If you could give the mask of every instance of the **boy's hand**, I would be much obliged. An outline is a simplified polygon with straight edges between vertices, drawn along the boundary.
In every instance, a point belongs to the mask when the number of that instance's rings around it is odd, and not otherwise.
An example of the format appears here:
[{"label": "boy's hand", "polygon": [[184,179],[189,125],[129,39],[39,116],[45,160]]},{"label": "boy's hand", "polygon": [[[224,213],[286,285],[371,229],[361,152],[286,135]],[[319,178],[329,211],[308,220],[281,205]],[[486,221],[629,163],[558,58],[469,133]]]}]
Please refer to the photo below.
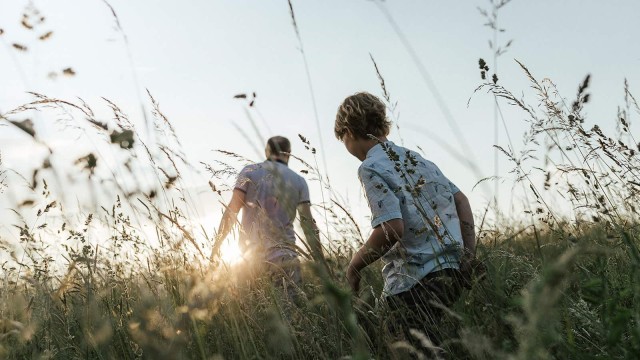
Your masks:
[{"label": "boy's hand", "polygon": [[404,221],[400,218],[396,218],[385,222],[375,227],[365,244],[354,254],[347,269],[347,279],[352,290],[357,293],[360,287],[361,276],[360,272],[369,265],[376,261],[382,256],[402,238],[404,230]]},{"label": "boy's hand", "polygon": [[360,286],[361,276],[360,272],[350,265],[347,269],[347,273],[346,274],[347,280],[352,291],[357,294],[359,290]]},{"label": "boy's hand", "polygon": [[485,278],[486,276],[487,269],[483,262],[479,260],[471,254],[467,253],[460,259],[460,271],[462,275],[463,282],[464,288],[471,289],[473,283],[481,280]]}]

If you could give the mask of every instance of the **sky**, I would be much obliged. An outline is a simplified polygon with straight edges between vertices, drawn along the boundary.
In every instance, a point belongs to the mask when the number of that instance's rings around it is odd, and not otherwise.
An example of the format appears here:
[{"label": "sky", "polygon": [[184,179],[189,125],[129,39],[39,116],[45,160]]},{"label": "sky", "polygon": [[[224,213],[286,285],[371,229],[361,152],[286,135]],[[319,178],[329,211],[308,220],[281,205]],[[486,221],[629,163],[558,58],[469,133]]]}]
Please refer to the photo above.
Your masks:
[{"label": "sky", "polygon": [[[118,24],[106,3],[99,0],[32,1],[47,21],[30,31],[19,24],[28,1],[0,0],[0,80],[0,113],[4,113],[32,99],[29,90],[69,101],[81,97],[105,119],[111,116],[102,98],[107,98],[122,108],[139,128],[145,129],[140,104],[150,107],[144,92],[149,89],[176,129],[188,158],[195,164],[210,163],[221,157],[213,149],[233,151],[257,161],[262,160],[261,143],[269,135],[285,135],[292,140],[294,153],[311,162],[314,158],[297,138],[302,133],[318,151],[319,165],[329,177],[334,191],[344,197],[362,222],[368,214],[356,175],[359,162],[333,137],[333,123],[338,105],[347,96],[361,90],[383,95],[371,58],[376,61],[396,108],[398,130],[394,128],[389,139],[415,149],[418,145],[469,198],[478,213],[494,195],[494,185],[473,187],[483,177],[494,175],[494,144],[508,145],[507,133],[512,137],[516,150],[526,128],[525,115],[504,105],[505,123],[495,138],[493,96],[473,90],[481,83],[477,59],[485,58],[492,70],[496,68],[488,42],[494,35],[477,8],[489,9],[490,1],[376,1],[354,0],[293,1],[304,57],[293,26],[287,1],[245,0],[208,1],[114,0],[109,2],[117,15]],[[640,88],[640,47],[636,46],[640,31],[637,22],[640,4],[637,0],[601,1],[567,0],[514,0],[499,11],[499,45],[513,39],[510,49],[497,60],[500,83],[536,103],[528,81],[514,59],[522,61],[537,78],[551,78],[570,100],[587,73],[592,75],[592,102],[586,109],[589,121],[612,124],[623,98],[623,80],[628,79],[632,91]],[[27,173],[43,159],[45,150],[14,128],[0,125],[0,150],[4,167]],[[37,132],[52,147],[63,150],[61,166],[96,146],[79,134],[67,135],[49,114],[33,118]],[[212,227],[222,206],[212,197],[202,197],[198,215]],[[255,136],[245,109],[248,102],[232,98],[238,93],[257,93],[255,106],[247,110],[264,138]],[[513,211],[512,185],[506,181],[499,186],[501,207],[507,212]],[[202,174],[188,177],[186,186],[196,191],[207,187],[208,176],[201,166]],[[323,194],[318,182],[310,182],[312,200],[319,203]],[[498,168],[500,175],[508,175],[509,163],[501,157]],[[48,76],[71,66],[76,76]],[[480,168],[480,175],[470,169],[453,151]],[[54,31],[46,42],[36,38],[48,31]],[[27,52],[15,50],[13,42],[27,46]],[[0,204],[7,204],[7,193],[0,195]],[[246,129],[247,137],[237,129]],[[298,171],[301,164],[291,164]]]}]

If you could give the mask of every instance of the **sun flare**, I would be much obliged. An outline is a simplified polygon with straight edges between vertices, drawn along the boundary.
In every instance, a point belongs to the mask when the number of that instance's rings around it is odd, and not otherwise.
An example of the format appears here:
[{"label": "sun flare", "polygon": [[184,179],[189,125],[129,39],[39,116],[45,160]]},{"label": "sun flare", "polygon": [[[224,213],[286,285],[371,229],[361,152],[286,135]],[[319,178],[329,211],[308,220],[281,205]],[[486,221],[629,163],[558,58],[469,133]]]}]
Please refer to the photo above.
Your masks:
[{"label": "sun flare", "polygon": [[220,255],[223,262],[232,265],[238,263],[243,260],[243,254],[238,244],[238,241],[234,239],[226,239],[220,248]]}]

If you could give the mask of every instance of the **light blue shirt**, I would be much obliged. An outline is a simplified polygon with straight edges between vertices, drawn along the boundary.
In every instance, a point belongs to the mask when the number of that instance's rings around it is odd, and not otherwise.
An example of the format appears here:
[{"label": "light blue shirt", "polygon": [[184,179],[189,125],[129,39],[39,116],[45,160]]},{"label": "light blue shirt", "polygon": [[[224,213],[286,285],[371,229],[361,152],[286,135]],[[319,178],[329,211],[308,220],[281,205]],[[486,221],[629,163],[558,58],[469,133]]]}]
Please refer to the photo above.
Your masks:
[{"label": "light blue shirt", "polygon": [[374,228],[387,221],[401,218],[404,222],[404,236],[380,259],[383,261],[384,295],[393,295],[409,290],[429,273],[447,268],[458,268],[460,252],[463,246],[460,224],[453,195],[460,190],[444,176],[438,167],[415,152],[388,141],[377,145],[369,150],[358,171],[371,212],[371,226]]},{"label": "light blue shirt", "polygon": [[282,256],[297,256],[295,249],[296,238],[293,225],[296,215],[297,206],[302,203],[309,202],[309,190],[305,179],[296,173],[283,163],[268,160],[261,163],[249,165],[242,169],[235,184],[235,189],[245,192],[245,202],[243,210],[239,242],[243,251],[251,251],[265,257],[266,261],[272,261]]}]

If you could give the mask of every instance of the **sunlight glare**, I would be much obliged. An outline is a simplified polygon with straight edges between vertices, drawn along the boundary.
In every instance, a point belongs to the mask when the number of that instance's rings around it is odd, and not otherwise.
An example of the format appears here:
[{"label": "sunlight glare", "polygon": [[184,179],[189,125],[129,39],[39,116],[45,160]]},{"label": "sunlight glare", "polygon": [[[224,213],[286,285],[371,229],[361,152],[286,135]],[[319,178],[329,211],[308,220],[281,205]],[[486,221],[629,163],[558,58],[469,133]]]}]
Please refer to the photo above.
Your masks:
[{"label": "sunlight glare", "polygon": [[220,253],[222,261],[227,264],[231,265],[236,264],[243,260],[243,255],[237,240],[232,238],[230,239],[226,239],[220,248]]}]

